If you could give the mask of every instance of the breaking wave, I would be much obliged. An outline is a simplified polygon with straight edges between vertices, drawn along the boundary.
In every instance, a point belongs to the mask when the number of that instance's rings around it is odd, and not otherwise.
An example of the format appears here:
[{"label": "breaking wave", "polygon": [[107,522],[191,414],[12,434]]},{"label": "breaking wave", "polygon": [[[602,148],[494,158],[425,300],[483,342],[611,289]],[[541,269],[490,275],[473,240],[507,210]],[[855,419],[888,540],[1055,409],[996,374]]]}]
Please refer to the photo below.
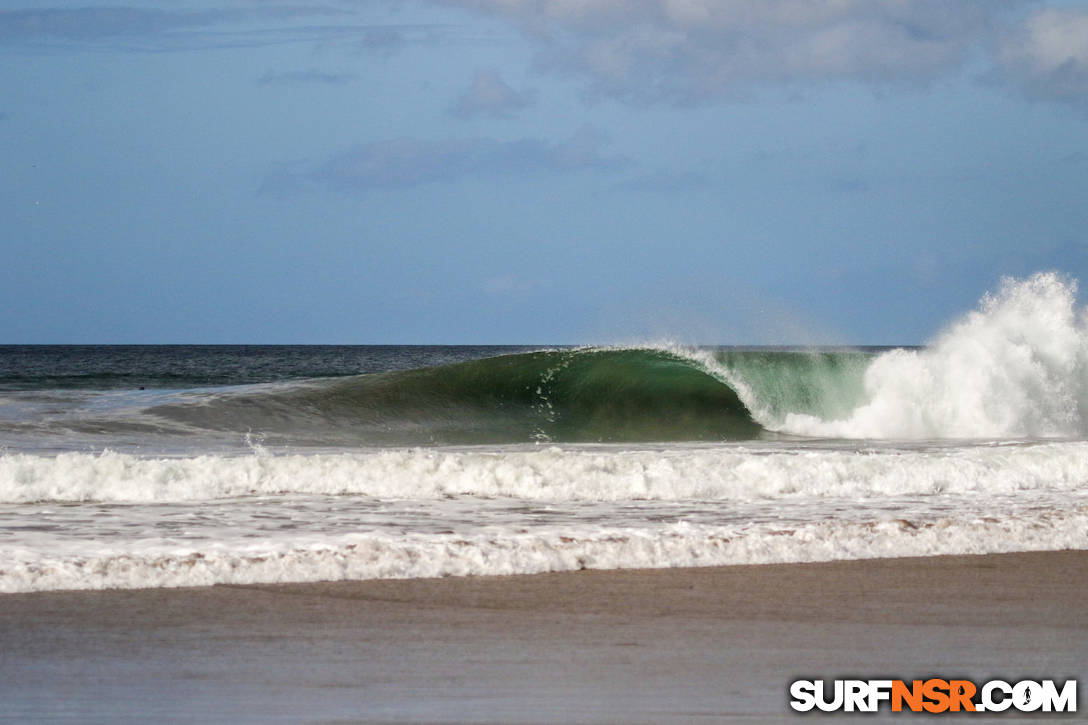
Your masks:
[{"label": "breaking wave", "polygon": [[830,419],[800,411],[788,412],[779,428],[796,434],[854,438],[964,438],[1080,437],[1088,433],[1088,321],[1084,310],[1076,306],[1076,285],[1053,273],[1039,273],[1025,280],[1005,279],[998,293],[985,296],[977,309],[949,327],[923,350],[893,350],[876,357],[864,372],[864,402],[844,417]]},{"label": "breaking wave", "polygon": [[862,439],[952,439],[1080,437],[1088,433],[1088,326],[1076,303],[1076,285],[1050,272],[1021,280],[1005,280],[1000,289],[924,348],[872,350],[708,349],[663,345],[627,348],[588,348],[536,351],[411,370],[238,389],[161,406],[151,411],[163,418],[204,429],[260,432],[286,442],[380,445],[477,444],[544,442],[623,442],[748,440],[786,435]]},{"label": "breaking wave", "polygon": [[[348,448],[486,444],[710,442],[808,438],[909,440],[1079,438],[1088,434],[1088,325],[1076,302],[1076,284],[1050,272],[1009,281],[923,348],[843,349],[696,348],[668,345],[535,350],[383,372],[153,391],[117,389],[122,382],[101,371],[77,384],[64,377],[64,389],[54,389],[56,375],[36,382],[16,381],[0,409],[0,434],[49,440],[49,434],[129,439],[164,435],[182,451],[207,439],[256,441],[267,445]],[[160,387],[172,381],[164,368],[154,379]]]}]

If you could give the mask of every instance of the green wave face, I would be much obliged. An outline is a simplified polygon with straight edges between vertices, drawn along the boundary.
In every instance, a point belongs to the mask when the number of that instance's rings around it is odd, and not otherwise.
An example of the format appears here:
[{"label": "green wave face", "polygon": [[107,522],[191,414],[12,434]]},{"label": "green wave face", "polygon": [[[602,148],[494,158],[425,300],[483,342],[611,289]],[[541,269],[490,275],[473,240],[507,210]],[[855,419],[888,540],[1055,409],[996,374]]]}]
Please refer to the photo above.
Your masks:
[{"label": "green wave face", "polygon": [[537,352],[495,357],[429,368],[364,375],[213,397],[198,404],[162,405],[152,411],[157,415],[200,428],[263,433],[269,443],[307,443],[377,445],[520,443],[536,441],[587,442],[719,441],[753,439],[763,432],[733,389],[691,361],[667,351],[590,349]]},{"label": "green wave face", "polygon": [[158,406],[152,413],[202,429],[262,433],[268,443],[297,444],[411,445],[552,442],[652,442],[749,440],[768,436],[790,412],[830,419],[847,414],[863,399],[862,376],[873,356],[867,353],[760,350],[686,351],[600,348],[544,351],[487,358],[434,367],[347,377],[213,395],[187,403]]},{"label": "green wave face", "polygon": [[747,390],[746,400],[760,423],[772,428],[782,423],[787,415],[793,413],[810,415],[823,420],[835,420],[848,417],[854,409],[865,402],[867,396],[864,386],[864,374],[879,350],[842,350],[830,351],[808,350],[720,350],[713,356],[731,380]]},{"label": "green wave face", "polygon": [[647,350],[578,350],[541,352],[484,359],[435,368],[366,376],[334,384],[316,402],[323,411],[364,421],[370,430],[384,422],[407,433],[411,428],[427,432],[435,442],[453,443],[550,441],[573,442],[721,440],[754,438],[761,432],[734,390],[686,360],[666,352]]}]

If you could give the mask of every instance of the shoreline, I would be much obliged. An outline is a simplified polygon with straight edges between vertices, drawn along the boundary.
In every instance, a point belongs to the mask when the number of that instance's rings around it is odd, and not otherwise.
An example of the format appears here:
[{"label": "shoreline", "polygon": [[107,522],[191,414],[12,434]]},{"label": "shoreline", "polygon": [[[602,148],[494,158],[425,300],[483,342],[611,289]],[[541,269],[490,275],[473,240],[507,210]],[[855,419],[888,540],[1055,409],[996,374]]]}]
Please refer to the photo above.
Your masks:
[{"label": "shoreline", "polygon": [[217,586],[192,588],[38,592],[0,595],[0,700],[14,719],[167,720],[350,722],[759,722],[792,720],[786,697],[789,682],[796,678],[957,676],[978,679],[1088,678],[1088,551],[1063,551],[671,569],[598,570],[510,576]]}]

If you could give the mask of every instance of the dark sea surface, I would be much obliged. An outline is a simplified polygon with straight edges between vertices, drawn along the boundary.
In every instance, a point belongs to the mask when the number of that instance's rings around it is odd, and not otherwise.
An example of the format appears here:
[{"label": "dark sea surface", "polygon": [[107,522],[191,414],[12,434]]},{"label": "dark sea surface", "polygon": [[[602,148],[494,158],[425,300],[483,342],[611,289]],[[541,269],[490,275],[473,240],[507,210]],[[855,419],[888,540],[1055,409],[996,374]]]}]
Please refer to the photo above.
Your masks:
[{"label": "dark sea surface", "polygon": [[540,349],[544,346],[283,345],[0,345],[0,390],[31,390],[57,388],[119,389],[145,387],[168,388],[252,384],[311,378],[343,376],[446,365],[473,359]]}]

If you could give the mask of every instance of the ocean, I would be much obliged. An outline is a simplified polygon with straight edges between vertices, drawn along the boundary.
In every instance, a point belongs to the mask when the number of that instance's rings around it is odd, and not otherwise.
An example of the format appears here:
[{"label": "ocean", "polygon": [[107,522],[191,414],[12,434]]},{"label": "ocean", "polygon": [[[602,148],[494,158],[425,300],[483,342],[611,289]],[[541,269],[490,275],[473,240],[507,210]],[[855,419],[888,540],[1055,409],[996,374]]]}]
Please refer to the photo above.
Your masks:
[{"label": "ocean", "polygon": [[1050,273],[1008,281],[923,347],[795,348],[692,346],[669,343],[615,346],[0,346],[0,592],[527,573],[595,568],[674,567],[1088,548],[1088,329],[1073,283]]}]

